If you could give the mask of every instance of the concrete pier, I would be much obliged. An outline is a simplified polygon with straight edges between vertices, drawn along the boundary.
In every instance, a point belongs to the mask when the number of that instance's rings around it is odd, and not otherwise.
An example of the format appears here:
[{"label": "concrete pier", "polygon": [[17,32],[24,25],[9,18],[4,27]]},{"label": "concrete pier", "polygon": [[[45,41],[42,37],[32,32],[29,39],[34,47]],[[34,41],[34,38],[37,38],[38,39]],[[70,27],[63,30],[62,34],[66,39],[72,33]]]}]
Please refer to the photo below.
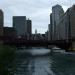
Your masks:
[{"label": "concrete pier", "polygon": [[75,51],[75,41],[72,41],[72,42],[68,50],[69,51]]},{"label": "concrete pier", "polygon": [[72,43],[72,50],[75,51],[75,41],[73,42]]}]

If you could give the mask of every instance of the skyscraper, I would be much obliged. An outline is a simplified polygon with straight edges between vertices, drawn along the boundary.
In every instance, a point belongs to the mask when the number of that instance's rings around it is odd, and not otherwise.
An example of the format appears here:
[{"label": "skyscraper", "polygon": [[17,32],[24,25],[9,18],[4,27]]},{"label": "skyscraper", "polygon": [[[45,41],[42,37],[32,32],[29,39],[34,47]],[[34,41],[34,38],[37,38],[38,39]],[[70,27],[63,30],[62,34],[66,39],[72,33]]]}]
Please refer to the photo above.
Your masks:
[{"label": "skyscraper", "polygon": [[26,35],[26,34],[27,28],[26,30],[27,26],[26,28],[27,25],[26,16],[13,16],[13,27],[16,29],[17,33],[18,36],[22,36]]},{"label": "skyscraper", "polygon": [[53,28],[52,26],[53,30],[53,40],[57,40],[58,38],[57,39],[58,35],[57,30],[57,26],[59,22],[61,17],[64,13],[63,8],[59,5],[58,4],[52,7],[52,24]]},{"label": "skyscraper", "polygon": [[49,24],[48,27],[48,41],[52,40],[51,37],[51,24]]},{"label": "skyscraper", "polygon": [[31,35],[32,33],[32,21],[28,19],[27,22],[27,29],[26,27],[27,31],[26,30],[27,34]]},{"label": "skyscraper", "polygon": [[31,39],[32,29],[32,21],[28,19],[29,20],[25,20],[27,21],[26,30],[26,35],[28,40]]},{"label": "skyscraper", "polygon": [[3,36],[3,31],[4,19],[4,15],[2,10],[0,8],[0,36]]},{"label": "skyscraper", "polygon": [[53,31],[52,20],[52,12],[50,15],[50,24],[48,26],[48,39],[49,41],[53,39],[52,37],[53,35]]}]

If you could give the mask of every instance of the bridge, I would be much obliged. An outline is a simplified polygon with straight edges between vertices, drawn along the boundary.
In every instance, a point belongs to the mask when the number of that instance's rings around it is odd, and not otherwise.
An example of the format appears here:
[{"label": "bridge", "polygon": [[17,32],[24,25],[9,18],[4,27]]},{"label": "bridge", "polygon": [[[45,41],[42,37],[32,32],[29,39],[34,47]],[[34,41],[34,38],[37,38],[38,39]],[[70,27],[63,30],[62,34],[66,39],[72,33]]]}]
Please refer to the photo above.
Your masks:
[{"label": "bridge", "polygon": [[68,50],[71,45],[71,42],[66,42],[66,40],[55,40],[51,41],[45,40],[28,40],[20,38],[14,38],[16,39],[10,38],[6,38],[8,39],[4,39],[4,44],[9,45],[17,46],[18,47],[22,46],[31,47],[38,47],[36,46],[42,47],[40,46],[44,47],[47,47],[51,45],[53,45],[63,49]]}]

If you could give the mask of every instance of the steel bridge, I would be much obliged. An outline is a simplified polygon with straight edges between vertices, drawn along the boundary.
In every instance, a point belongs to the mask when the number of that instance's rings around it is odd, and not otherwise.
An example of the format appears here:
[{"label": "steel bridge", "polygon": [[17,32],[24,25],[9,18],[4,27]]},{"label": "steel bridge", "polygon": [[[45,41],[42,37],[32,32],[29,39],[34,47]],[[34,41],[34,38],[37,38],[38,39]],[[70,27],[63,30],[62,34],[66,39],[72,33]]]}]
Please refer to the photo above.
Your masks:
[{"label": "steel bridge", "polygon": [[51,41],[45,40],[27,40],[19,38],[14,39],[12,38],[8,38],[3,40],[4,42],[4,44],[8,45],[12,45],[20,47],[21,46],[33,47],[31,46],[35,47],[39,46],[39,47],[43,46],[41,47],[48,47],[49,45],[53,45],[66,50],[71,46],[71,42],[66,42],[66,40],[55,40]]}]

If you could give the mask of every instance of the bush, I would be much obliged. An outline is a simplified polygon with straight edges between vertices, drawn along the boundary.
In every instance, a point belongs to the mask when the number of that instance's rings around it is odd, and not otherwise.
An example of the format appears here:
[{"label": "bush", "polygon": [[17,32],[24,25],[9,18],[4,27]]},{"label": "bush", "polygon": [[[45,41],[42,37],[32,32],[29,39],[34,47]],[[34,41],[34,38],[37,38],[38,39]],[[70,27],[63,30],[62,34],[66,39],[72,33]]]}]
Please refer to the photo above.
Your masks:
[{"label": "bush", "polygon": [[12,75],[14,71],[15,67],[15,53],[16,49],[17,48],[8,46],[2,45],[0,47],[0,75]]}]

